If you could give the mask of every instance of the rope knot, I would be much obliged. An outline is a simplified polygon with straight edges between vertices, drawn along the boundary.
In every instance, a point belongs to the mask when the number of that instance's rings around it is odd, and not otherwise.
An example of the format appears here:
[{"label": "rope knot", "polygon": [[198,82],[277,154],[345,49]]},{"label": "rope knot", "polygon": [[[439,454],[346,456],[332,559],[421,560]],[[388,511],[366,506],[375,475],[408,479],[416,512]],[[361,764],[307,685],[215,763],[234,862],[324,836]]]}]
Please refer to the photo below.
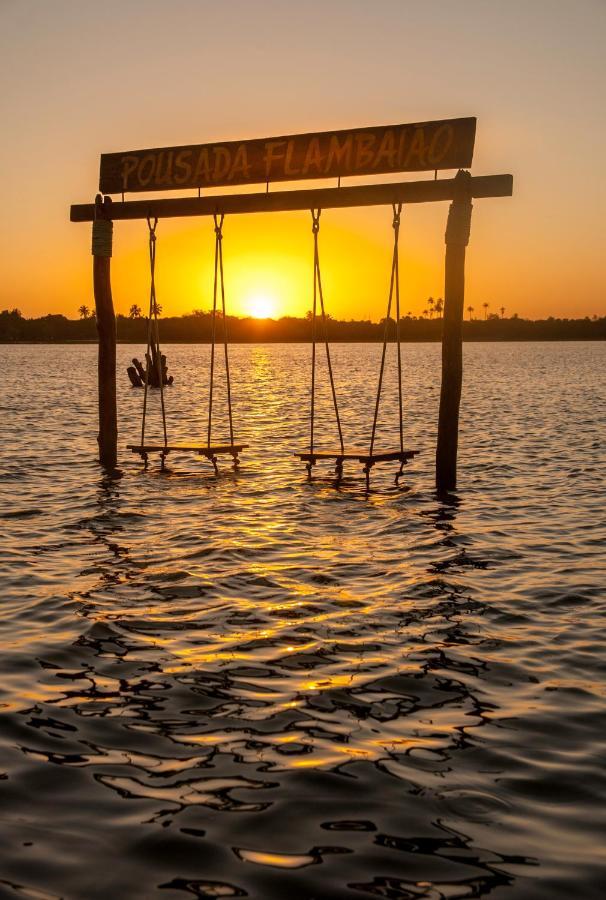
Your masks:
[{"label": "rope knot", "polygon": [[402,204],[400,203],[398,204],[392,204],[393,213],[393,217],[392,226],[395,230],[400,227],[400,221],[402,208]]},{"label": "rope knot", "polygon": [[149,232],[149,238],[151,242],[155,242],[156,238],[156,229],[158,222],[158,218],[156,217],[147,216],[147,221]]},{"label": "rope knot", "polygon": [[112,245],[113,223],[111,220],[99,219],[94,219],[92,229],[92,242],[91,251],[93,256],[112,257]]},{"label": "rope knot", "polygon": [[312,232],[314,235],[319,233],[321,209],[315,210],[311,208],[312,222]]},{"label": "rope knot", "polygon": [[217,240],[221,241],[223,236],[222,234],[222,230],[224,218],[224,214],[213,214],[214,224],[214,230]]}]

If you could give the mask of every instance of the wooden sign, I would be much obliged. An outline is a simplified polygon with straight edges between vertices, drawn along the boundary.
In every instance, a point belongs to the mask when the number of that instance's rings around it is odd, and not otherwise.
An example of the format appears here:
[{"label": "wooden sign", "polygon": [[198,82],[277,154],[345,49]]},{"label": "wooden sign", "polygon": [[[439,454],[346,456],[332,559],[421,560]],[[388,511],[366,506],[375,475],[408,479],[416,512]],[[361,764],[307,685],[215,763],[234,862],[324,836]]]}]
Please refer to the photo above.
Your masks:
[{"label": "wooden sign", "polygon": [[101,158],[99,189],[103,194],[215,187],[219,186],[288,181],[469,167],[472,161],[476,126],[476,118],[455,119],[260,139],[104,154]]}]

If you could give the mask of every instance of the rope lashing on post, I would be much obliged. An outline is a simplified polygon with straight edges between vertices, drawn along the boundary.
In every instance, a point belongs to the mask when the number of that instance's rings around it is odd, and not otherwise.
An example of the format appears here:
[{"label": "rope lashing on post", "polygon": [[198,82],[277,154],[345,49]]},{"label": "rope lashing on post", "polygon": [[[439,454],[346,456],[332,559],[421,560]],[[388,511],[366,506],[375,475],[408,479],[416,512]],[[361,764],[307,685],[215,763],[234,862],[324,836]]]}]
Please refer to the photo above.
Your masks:
[{"label": "rope lashing on post", "polygon": [[220,279],[222,322],[223,320],[223,340],[226,377],[226,387],[229,423],[230,445],[234,445],[234,436],[228,347],[227,324],[223,259],[223,232],[224,214],[214,214],[215,249],[214,264],[213,297],[211,344],[211,353],[207,442],[210,447],[211,443],[215,358],[217,306],[218,285]]},{"label": "rope lashing on post", "polygon": [[[314,275],[312,321],[312,372],[310,422],[310,455],[314,454],[315,397],[316,379],[315,375],[316,365],[316,324],[318,299],[319,299],[327,364],[341,452],[344,453],[344,444],[335,386],[328,339],[328,334],[320,267],[319,248],[319,236],[321,209],[311,209],[312,221],[312,230],[314,241]],[[311,472],[312,460],[308,467]]]},{"label": "rope lashing on post", "polygon": [[392,226],[394,234],[390,284],[384,332],[380,370],[370,444],[369,454],[372,458],[374,447],[384,374],[387,344],[389,336],[390,317],[393,299],[395,293],[396,319],[396,333],[398,380],[399,422],[400,452],[404,452],[403,421],[402,372],[401,357],[400,326],[400,297],[399,274],[399,238],[402,203],[392,205],[393,215]]},{"label": "rope lashing on post", "polygon": [[[157,217],[147,217],[149,236],[150,286],[150,296],[148,318],[145,383],[144,388],[143,409],[141,433],[141,446],[145,446],[145,434],[148,392],[152,360],[155,356],[160,393],[163,434],[165,451],[162,456],[162,464],[166,453],[166,448],[168,444],[163,384],[161,355],[159,339],[158,310],[155,281],[156,249],[156,230],[158,222]],[[152,354],[152,343],[155,347]]]},{"label": "rope lashing on post", "polygon": [[110,219],[95,218],[92,227],[92,239],[91,252],[93,256],[108,257],[112,257],[113,223]]}]

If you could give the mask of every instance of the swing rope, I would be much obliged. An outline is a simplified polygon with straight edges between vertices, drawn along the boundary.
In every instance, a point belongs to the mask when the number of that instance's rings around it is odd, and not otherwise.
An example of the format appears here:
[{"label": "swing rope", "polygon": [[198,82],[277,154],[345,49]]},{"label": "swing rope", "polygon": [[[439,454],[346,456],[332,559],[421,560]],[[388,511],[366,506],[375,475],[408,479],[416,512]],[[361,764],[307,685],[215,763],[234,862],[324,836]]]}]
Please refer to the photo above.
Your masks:
[{"label": "swing rope", "polygon": [[373,454],[382,389],[391,312],[393,298],[395,292],[396,320],[396,334],[398,378],[399,420],[400,452],[404,453],[403,420],[402,371],[400,333],[400,298],[399,275],[399,260],[398,256],[400,223],[402,204],[392,204],[393,216],[392,227],[394,232],[394,236],[389,296],[388,300],[378,386],[369,451],[369,457]]},{"label": "swing rope", "polygon": [[165,449],[168,444],[163,385],[163,377],[159,338],[158,311],[158,306],[156,298],[155,275],[156,253],[156,230],[158,222],[158,217],[152,218],[148,216],[147,221],[149,236],[150,284],[150,299],[148,317],[145,382],[144,387],[143,409],[141,435],[141,446],[145,446],[145,434],[148,390],[153,359],[155,357],[161,402],[161,409],[164,443]]},{"label": "swing rope", "polygon": [[344,453],[344,444],[333,373],[328,340],[328,333],[322,285],[319,252],[319,234],[321,209],[311,209],[312,223],[312,231],[314,239],[314,277],[312,323],[312,374],[310,424],[310,455],[314,453],[315,394],[316,379],[315,375],[316,361],[316,330],[317,302],[319,298],[327,364],[331,387],[332,397],[338,431],[341,453]]},{"label": "swing rope", "polygon": [[223,322],[223,339],[229,424],[230,438],[230,444],[234,445],[234,439],[231,392],[228,350],[227,327],[223,259],[223,235],[222,231],[224,219],[224,214],[214,214],[215,247],[212,320],[210,377],[208,422],[207,431],[207,445],[211,447],[212,418],[214,386],[215,352],[218,285],[220,281],[222,318]]}]

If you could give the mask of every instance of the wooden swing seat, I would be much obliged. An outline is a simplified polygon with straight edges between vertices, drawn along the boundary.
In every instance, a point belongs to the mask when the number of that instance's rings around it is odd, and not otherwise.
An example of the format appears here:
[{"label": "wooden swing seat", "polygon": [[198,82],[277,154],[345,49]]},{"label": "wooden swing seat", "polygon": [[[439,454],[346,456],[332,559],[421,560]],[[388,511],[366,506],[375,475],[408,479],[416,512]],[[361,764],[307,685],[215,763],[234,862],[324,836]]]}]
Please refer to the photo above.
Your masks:
[{"label": "wooden swing seat", "polygon": [[315,460],[333,459],[342,461],[353,460],[365,464],[373,465],[380,462],[389,461],[393,461],[406,462],[418,455],[419,451],[415,450],[396,451],[392,451],[369,454],[363,451],[357,451],[353,452],[337,450],[329,450],[331,451],[297,452],[294,455],[303,461],[310,462],[315,462]]},{"label": "wooden swing seat", "polygon": [[146,444],[142,445],[128,444],[127,447],[134,453],[145,454],[143,453],[158,452],[167,453],[172,451],[179,452],[193,452],[210,458],[213,456],[224,454],[237,454],[249,446],[246,444],[230,444],[214,445],[187,443],[188,444],[173,444],[165,445],[162,443]]},{"label": "wooden swing seat", "polygon": [[236,471],[239,467],[239,453],[249,445],[245,444],[225,444],[215,445],[188,443],[179,444],[148,443],[144,444],[128,444],[127,448],[132,452],[140,455],[147,469],[148,453],[160,452],[161,469],[164,470],[166,456],[171,452],[193,452],[208,459],[212,464],[216,473],[218,474],[217,457],[223,454],[230,454],[233,458],[233,465]]},{"label": "wooden swing seat", "polygon": [[396,461],[400,463],[400,469],[395,478],[396,486],[403,473],[403,467],[411,459],[418,455],[419,451],[415,450],[393,451],[370,453],[362,451],[344,451],[336,450],[297,452],[293,455],[307,463],[307,470],[309,478],[311,478],[312,469],[316,464],[318,460],[335,460],[336,483],[339,484],[343,476],[343,462],[348,461],[356,461],[362,464],[366,479],[366,486],[369,490],[370,480],[370,472],[374,465],[381,462]]}]

